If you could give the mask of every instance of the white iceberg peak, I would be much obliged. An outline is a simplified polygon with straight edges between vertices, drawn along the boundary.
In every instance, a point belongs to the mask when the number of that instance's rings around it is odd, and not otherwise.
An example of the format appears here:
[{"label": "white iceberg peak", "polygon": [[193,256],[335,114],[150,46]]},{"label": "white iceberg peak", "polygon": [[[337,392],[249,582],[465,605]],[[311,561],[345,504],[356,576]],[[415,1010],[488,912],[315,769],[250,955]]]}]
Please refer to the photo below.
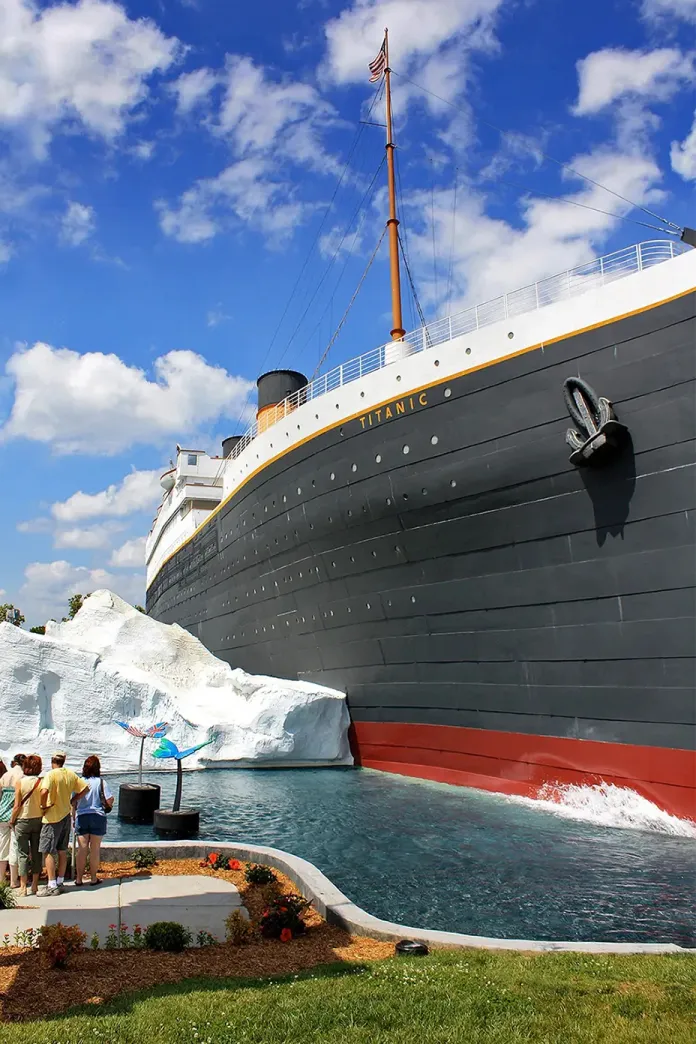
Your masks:
[{"label": "white iceberg peak", "polygon": [[[106,589],[91,594],[73,620],[47,624],[45,636],[33,634],[6,623],[0,624],[0,756],[5,760],[16,751],[38,752],[45,758],[57,747],[66,749],[75,768],[87,754],[98,753],[105,771],[136,769],[140,744],[113,723],[116,719],[145,727],[162,720],[170,722],[170,734],[180,747],[193,745],[214,732],[215,742],[187,761],[187,767],[210,765],[352,765],[348,737],[349,716],[344,693],[310,683],[250,675],[213,656],[192,634],[175,624],[162,624],[148,617]],[[145,766],[161,768],[148,754],[153,744],[146,742]]]}]

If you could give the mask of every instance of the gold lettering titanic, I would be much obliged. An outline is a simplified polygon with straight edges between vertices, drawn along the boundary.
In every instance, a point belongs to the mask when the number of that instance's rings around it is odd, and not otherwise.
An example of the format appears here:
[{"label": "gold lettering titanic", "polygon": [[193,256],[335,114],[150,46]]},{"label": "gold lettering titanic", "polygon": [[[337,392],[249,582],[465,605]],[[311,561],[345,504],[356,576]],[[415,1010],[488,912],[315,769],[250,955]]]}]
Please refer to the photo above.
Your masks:
[{"label": "gold lettering titanic", "polygon": [[363,430],[382,423],[404,414],[428,405],[427,393],[424,391],[417,394],[400,399],[374,410],[359,418]]}]

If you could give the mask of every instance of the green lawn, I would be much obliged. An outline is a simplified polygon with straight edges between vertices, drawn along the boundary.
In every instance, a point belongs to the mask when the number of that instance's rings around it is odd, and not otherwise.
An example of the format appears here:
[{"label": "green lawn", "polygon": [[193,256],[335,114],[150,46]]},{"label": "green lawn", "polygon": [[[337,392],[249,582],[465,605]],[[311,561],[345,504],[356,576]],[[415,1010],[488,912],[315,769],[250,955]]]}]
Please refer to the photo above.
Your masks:
[{"label": "green lawn", "polygon": [[619,1044],[693,1044],[696,1039],[696,955],[612,957],[570,954],[527,955],[478,951],[437,952],[426,958],[398,958],[367,966],[331,965],[291,979],[255,981],[200,979],[122,997],[103,1009],[83,1009],[50,1021],[0,1026],[1,1044],[187,1044],[288,1044],[312,1042],[331,1044],[448,1044],[452,1042],[498,1044],[533,1042],[542,1044]]}]

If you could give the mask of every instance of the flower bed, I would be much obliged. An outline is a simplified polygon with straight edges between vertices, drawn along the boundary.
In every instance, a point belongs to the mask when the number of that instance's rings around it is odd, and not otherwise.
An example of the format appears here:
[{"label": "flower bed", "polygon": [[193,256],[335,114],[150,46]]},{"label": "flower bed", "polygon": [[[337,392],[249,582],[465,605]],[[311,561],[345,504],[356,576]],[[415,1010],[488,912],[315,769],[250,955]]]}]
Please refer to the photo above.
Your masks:
[{"label": "flower bed", "polygon": [[[79,1003],[99,1004],[121,993],[198,976],[227,977],[231,976],[254,977],[298,972],[316,965],[339,961],[354,962],[383,959],[393,953],[393,943],[350,936],[347,932],[326,923],[312,907],[288,903],[288,896],[296,896],[297,888],[284,874],[274,869],[275,883],[253,884],[246,878],[247,865],[232,861],[232,869],[218,869],[216,860],[203,866],[198,859],[161,860],[144,872],[131,863],[104,863],[100,876],[125,878],[131,876],[197,874],[219,877],[236,885],[255,928],[250,941],[237,945],[209,938],[194,940],[199,944],[180,953],[154,952],[146,949],[138,925],[117,937],[115,930],[111,940],[96,940],[103,946],[109,942],[109,948],[72,954],[66,968],[50,968],[37,950],[10,947],[0,948],[0,1018],[6,1022],[53,1015]],[[257,926],[272,922],[274,937],[266,937]],[[293,930],[284,919],[300,917],[304,927]],[[96,945],[94,938],[86,942],[88,947]],[[273,918],[264,915],[276,911]]]}]

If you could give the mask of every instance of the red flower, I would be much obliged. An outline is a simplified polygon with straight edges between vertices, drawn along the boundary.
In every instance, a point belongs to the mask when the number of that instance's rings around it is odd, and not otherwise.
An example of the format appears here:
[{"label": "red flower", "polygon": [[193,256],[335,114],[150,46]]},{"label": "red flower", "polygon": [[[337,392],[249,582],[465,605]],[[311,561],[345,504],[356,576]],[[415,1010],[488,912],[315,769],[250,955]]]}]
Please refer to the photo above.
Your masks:
[{"label": "red flower", "polygon": [[209,863],[213,864],[213,865],[218,861],[219,855],[218,853],[212,852],[213,853],[209,853],[208,858]]},{"label": "red flower", "polygon": [[269,910],[268,908],[264,910],[262,914],[262,917],[267,917],[269,914]]},{"label": "red flower", "polygon": [[287,913],[288,909],[287,906],[280,906],[279,908],[279,912],[282,913]]},{"label": "red flower", "polygon": [[117,925],[115,924],[111,924],[108,926],[110,930],[111,928],[112,930],[117,928]]},{"label": "red flower", "polygon": [[237,870],[241,869],[241,863],[235,859],[231,859],[229,862],[229,870]]},{"label": "red flower", "polygon": [[280,940],[284,942],[290,941],[292,938],[292,932],[290,928],[285,927],[281,931],[280,936]]}]

